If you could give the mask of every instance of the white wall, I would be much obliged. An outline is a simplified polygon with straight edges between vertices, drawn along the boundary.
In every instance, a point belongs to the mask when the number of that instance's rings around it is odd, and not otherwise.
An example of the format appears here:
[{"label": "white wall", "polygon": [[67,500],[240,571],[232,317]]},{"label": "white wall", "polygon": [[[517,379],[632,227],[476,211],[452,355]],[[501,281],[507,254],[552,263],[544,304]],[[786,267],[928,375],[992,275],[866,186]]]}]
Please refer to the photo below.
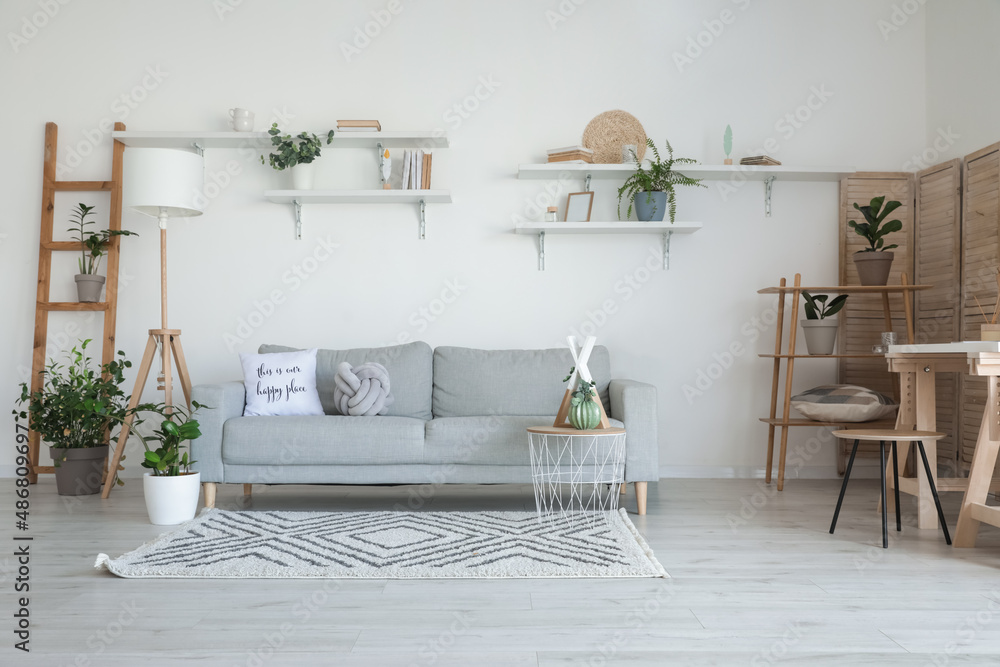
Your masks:
[{"label": "white wall", "polygon": [[939,157],[928,164],[963,156],[1000,140],[1000,89],[996,84],[1000,61],[1000,51],[997,47],[997,36],[1000,31],[1000,4],[989,0],[965,0],[959,1],[931,0],[926,4],[927,67],[927,157]]},{"label": "white wall", "polygon": [[[0,345],[11,353],[0,359],[0,405],[10,405],[31,360],[43,131],[47,119],[60,123],[60,162],[79,144],[85,150],[103,120],[122,120],[133,130],[225,129],[228,107],[255,109],[261,130],[278,109],[291,129],[327,130],[339,118],[379,118],[385,129],[449,129],[454,147],[435,154],[435,185],[452,189],[455,204],[429,206],[427,241],[416,240],[416,213],[411,207],[308,206],[303,241],[293,241],[291,209],[262,201],[262,190],[282,185],[284,177],[231,150],[207,153],[208,172],[239,171],[200,219],[173,223],[170,233],[170,325],[181,328],[195,383],[235,379],[240,372],[236,354],[267,342],[333,347],[379,345],[406,333],[431,343],[491,348],[560,346],[566,335],[597,319],[599,340],[611,349],[615,375],[654,383],[659,390],[661,464],[666,474],[758,475],[764,458],[770,365],[755,355],[773,346],[770,326],[755,340],[753,322],[774,304],[755,290],[801,271],[807,283],[837,280],[837,183],[776,183],[773,218],[763,217],[763,184],[749,183],[724,198],[714,182],[706,190],[680,190],[678,219],[704,221],[703,231],[674,239],[671,271],[647,270],[659,256],[658,237],[563,237],[549,239],[546,272],[538,272],[533,239],[511,234],[511,220],[545,192],[545,182],[516,180],[517,163],[543,160],[545,148],[576,143],[590,118],[615,107],[634,113],[660,147],[668,137],[679,155],[720,164],[722,130],[731,122],[737,158],[775,139],[775,156],[790,165],[852,165],[865,170],[895,169],[925,142],[924,15],[919,13],[886,41],[877,23],[893,11],[889,0],[656,2],[404,1],[397,16],[349,63],[340,47],[389,5],[384,2],[251,2],[217,15],[227,1],[178,0],[170,3],[69,2],[25,43],[8,44],[0,58],[7,103],[0,110],[8,137],[0,178],[7,185],[0,255],[8,279]],[[137,362],[149,328],[158,326],[157,237],[152,220],[126,211],[124,225],[142,235],[124,242],[117,343]],[[371,170],[373,155],[345,151],[325,156],[318,186],[339,187],[364,182],[355,164]],[[230,350],[225,339],[276,289],[287,299],[241,344]],[[101,179],[108,174],[111,144],[107,134],[65,179]],[[35,0],[11,0],[0,5],[0,27],[15,34],[41,10]],[[831,362],[800,363],[800,388],[836,379]],[[431,323],[420,316],[451,282],[461,283],[461,296]],[[340,245],[304,282],[290,277],[326,241]],[[825,447],[795,475],[833,476],[833,448]],[[702,395],[687,401],[683,390],[719,362],[729,366]],[[594,219],[612,217],[616,190],[608,183],[597,183]],[[53,298],[71,295],[71,260],[66,259]],[[59,195],[56,229],[82,195]],[[708,46],[680,69],[674,59],[699,39]],[[73,316],[52,316],[52,338],[66,333]],[[749,349],[729,362],[725,355],[734,342]],[[793,126],[784,116],[797,112],[810,118]],[[605,318],[598,314],[609,299],[616,312]],[[454,105],[479,106],[461,118]],[[574,181],[559,194],[583,188]],[[792,441],[816,434],[805,428]]]}]

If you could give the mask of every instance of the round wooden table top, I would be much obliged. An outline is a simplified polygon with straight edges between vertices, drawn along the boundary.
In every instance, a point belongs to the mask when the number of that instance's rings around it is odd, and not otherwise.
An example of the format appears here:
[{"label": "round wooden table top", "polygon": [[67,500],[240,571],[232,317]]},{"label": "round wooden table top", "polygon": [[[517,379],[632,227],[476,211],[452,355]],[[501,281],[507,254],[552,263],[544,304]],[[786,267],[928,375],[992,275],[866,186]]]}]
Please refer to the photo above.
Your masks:
[{"label": "round wooden table top", "polygon": [[616,435],[625,434],[626,430],[622,428],[612,427],[605,429],[598,429],[582,430],[570,427],[541,426],[537,427],[528,427],[527,431],[531,433],[551,435],[576,436],[583,436]]},{"label": "round wooden table top", "polygon": [[858,429],[839,429],[832,432],[835,437],[846,439],[889,441],[902,441],[906,442],[919,441],[934,441],[945,437],[945,433],[926,431],[903,430],[891,429],[860,428]]}]

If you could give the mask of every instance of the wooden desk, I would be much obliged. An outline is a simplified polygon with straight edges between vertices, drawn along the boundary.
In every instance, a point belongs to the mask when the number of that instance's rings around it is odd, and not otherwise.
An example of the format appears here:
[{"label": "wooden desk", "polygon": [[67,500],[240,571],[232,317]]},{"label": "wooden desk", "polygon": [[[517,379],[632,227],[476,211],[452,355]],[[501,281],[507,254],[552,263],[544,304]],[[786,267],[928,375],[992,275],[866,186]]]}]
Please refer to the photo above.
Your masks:
[{"label": "wooden desk", "polygon": [[[958,343],[905,345],[891,346],[887,355],[889,370],[900,374],[900,407],[897,419],[897,428],[936,431],[936,403],[935,380],[938,372],[966,373],[990,377],[987,405],[994,407],[985,411],[968,478],[939,478],[934,474],[938,492],[965,492],[954,542],[955,546],[974,546],[979,523],[983,521],[1000,527],[1000,508],[988,508],[985,503],[989,491],[1000,491],[1000,482],[991,479],[1000,443],[1000,342],[963,342]],[[899,491],[918,497],[918,527],[922,529],[937,529],[938,522],[928,483],[922,467],[916,466],[917,478],[900,478]],[[928,458],[936,462],[936,442],[924,442]],[[905,465],[909,448],[900,448],[900,468]]]}]

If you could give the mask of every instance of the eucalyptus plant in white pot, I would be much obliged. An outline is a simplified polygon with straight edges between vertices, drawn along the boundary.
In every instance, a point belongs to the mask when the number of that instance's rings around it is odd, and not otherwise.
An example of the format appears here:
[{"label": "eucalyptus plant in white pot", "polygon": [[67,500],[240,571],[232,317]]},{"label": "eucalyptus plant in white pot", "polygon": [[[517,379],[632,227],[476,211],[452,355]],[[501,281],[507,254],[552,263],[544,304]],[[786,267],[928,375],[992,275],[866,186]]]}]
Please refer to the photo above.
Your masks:
[{"label": "eucalyptus plant in white pot", "polygon": [[[312,189],[314,181],[314,161],[321,156],[322,141],[315,134],[303,132],[295,136],[282,134],[275,122],[267,132],[271,136],[272,150],[266,161],[262,154],[260,158],[262,164],[269,164],[274,170],[281,171],[287,169],[291,170],[293,190],[307,190]],[[324,142],[328,145],[333,141],[334,131],[330,129]]]},{"label": "eucalyptus plant in white pot", "polygon": [[812,295],[807,292],[803,291],[804,305],[807,319],[801,322],[806,342],[807,351],[811,355],[828,355],[833,354],[839,324],[833,316],[841,310],[845,304],[848,295],[844,294],[837,296],[828,302],[829,296],[825,294]]}]

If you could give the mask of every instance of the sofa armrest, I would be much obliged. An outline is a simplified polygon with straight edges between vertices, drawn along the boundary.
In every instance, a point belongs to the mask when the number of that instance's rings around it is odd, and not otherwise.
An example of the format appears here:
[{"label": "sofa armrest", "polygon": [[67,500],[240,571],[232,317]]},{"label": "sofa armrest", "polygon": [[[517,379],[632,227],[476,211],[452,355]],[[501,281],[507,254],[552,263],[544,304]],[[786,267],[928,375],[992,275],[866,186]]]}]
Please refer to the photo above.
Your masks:
[{"label": "sofa armrest", "polygon": [[224,423],[231,418],[242,416],[245,404],[245,387],[243,382],[227,382],[227,383],[193,386],[191,399],[205,406],[194,413],[194,418],[198,420],[202,436],[190,442],[190,451],[195,463],[193,469],[201,473],[201,482],[223,482],[222,445]]},{"label": "sofa armrest", "polygon": [[627,482],[646,481],[657,481],[659,477],[659,451],[657,433],[657,400],[656,389],[653,385],[629,380],[611,380],[609,387],[611,416],[623,422],[627,431],[626,442],[626,468],[625,473]]}]

